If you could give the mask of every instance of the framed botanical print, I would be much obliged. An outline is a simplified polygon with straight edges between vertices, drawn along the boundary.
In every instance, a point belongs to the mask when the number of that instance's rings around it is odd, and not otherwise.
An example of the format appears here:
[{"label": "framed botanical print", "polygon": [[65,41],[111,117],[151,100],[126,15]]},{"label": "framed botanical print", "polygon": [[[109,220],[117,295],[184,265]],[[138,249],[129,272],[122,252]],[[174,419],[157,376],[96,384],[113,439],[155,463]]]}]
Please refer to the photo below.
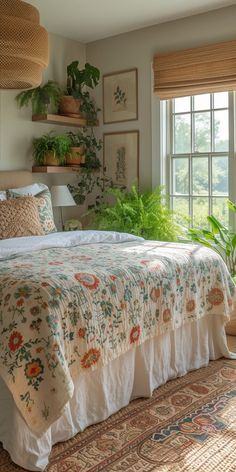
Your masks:
[{"label": "framed botanical print", "polygon": [[137,68],[123,71],[109,74],[103,76],[103,116],[104,124],[121,122],[134,120],[138,120],[138,77]]},{"label": "framed botanical print", "polygon": [[139,131],[125,131],[123,132],[113,132],[104,134],[103,161],[105,172],[108,178],[112,180],[113,184],[120,186],[124,186],[130,189],[133,184],[138,181],[139,177]]}]

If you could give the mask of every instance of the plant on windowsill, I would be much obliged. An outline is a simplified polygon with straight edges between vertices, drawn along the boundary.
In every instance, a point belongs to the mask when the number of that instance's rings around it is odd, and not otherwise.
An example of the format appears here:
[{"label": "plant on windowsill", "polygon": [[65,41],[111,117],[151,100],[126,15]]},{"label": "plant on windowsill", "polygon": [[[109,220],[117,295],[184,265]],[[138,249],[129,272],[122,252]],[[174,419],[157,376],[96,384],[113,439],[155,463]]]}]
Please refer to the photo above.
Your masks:
[{"label": "plant on windowsill", "polygon": [[66,164],[66,157],[69,152],[71,148],[71,144],[70,140],[68,136],[60,135],[55,136],[50,132],[38,138],[34,138],[33,143],[33,153],[35,164],[41,166],[62,166]]},{"label": "plant on windowsill", "polygon": [[19,108],[28,107],[31,103],[32,109],[32,114],[46,114],[49,110],[53,113],[58,113],[59,103],[62,95],[62,91],[58,83],[54,81],[49,80],[45,85],[29,90],[20,92],[16,97],[16,100]]},{"label": "plant on windowsill", "polygon": [[92,89],[98,85],[100,77],[100,70],[86,62],[84,69],[79,69],[79,61],[74,61],[67,66],[67,87],[66,92],[60,102],[60,114],[65,116],[80,117],[85,115],[91,127],[96,124],[97,118],[97,112],[99,111],[87,88]]}]

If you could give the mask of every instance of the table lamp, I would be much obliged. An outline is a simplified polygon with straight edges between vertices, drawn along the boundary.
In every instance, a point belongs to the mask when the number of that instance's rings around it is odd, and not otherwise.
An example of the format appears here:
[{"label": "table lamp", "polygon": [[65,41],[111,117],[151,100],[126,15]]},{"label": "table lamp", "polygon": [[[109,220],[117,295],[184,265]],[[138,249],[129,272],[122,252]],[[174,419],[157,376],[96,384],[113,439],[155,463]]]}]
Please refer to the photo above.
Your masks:
[{"label": "table lamp", "polygon": [[58,207],[60,212],[60,222],[61,228],[63,231],[64,223],[63,225],[63,220],[62,207],[71,206],[76,206],[76,204],[67,186],[68,185],[59,185],[57,186],[52,186],[51,189],[52,206],[54,207]]}]

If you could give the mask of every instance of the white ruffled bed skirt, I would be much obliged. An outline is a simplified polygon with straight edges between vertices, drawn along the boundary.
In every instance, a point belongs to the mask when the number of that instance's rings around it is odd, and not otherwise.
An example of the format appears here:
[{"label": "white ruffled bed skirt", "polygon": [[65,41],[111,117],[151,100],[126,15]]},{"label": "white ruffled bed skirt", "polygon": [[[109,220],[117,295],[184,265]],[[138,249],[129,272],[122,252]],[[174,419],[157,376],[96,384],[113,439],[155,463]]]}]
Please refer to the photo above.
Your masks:
[{"label": "white ruffled bed skirt", "polygon": [[197,322],[188,323],[184,327],[153,339],[119,357],[108,365],[99,368],[92,372],[86,372],[80,378],[73,397],[67,405],[64,413],[39,440],[30,431],[14,403],[10,393],[2,380],[0,378],[0,440],[14,462],[26,469],[34,471],[42,470],[47,466],[51,449],[54,443],[67,440],[83,430],[88,426],[102,421],[125,406],[135,397],[150,397],[155,388],[176,377],[185,375],[189,371],[205,366],[212,360],[222,357],[235,358],[236,356],[228,351],[224,325],[225,318],[218,315],[210,315]]}]

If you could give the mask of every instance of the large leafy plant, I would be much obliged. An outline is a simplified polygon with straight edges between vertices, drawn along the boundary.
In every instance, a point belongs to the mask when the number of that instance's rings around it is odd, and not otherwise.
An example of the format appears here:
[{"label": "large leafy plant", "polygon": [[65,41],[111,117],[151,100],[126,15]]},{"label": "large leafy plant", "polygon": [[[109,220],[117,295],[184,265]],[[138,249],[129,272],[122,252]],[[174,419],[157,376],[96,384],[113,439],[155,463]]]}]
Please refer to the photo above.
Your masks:
[{"label": "large leafy plant", "polygon": [[100,70],[86,62],[84,69],[79,69],[79,61],[74,61],[67,66],[67,91],[68,95],[72,95],[76,98],[81,98],[83,95],[83,91],[85,87],[93,88],[98,85],[100,77]]},{"label": "large leafy plant", "polygon": [[[192,228],[188,230],[188,235],[190,239],[203,245],[217,252],[224,260],[229,270],[229,271],[236,282],[236,233],[229,228],[222,224],[217,218],[212,215],[207,217],[210,229],[196,229]],[[236,204],[229,200],[226,201],[229,210],[236,214]]]},{"label": "large leafy plant", "polygon": [[76,99],[79,99],[81,102],[80,108],[81,112],[85,113],[88,123],[92,126],[96,124],[97,118],[97,114],[100,109],[96,105],[94,99],[90,97],[90,94],[87,88],[93,89],[98,85],[100,77],[100,73],[99,69],[95,67],[88,63],[86,63],[83,69],[79,69],[79,61],[74,61],[67,66],[67,89],[66,93],[70,96],[72,96]]},{"label": "large leafy plant", "polygon": [[149,240],[175,241],[181,233],[180,227],[175,223],[173,212],[168,208],[167,199],[163,194],[161,186],[153,191],[147,191],[142,193],[133,185],[130,192],[115,188],[109,190],[108,193],[114,196],[116,201],[113,205],[103,204],[96,209],[96,214],[93,226],[101,230],[108,230],[131,233]]},{"label": "large leafy plant", "polygon": [[32,105],[32,114],[40,114],[47,113],[49,106],[51,107],[51,111],[56,113],[58,110],[59,102],[62,95],[62,91],[58,83],[54,81],[50,80],[45,84],[33,89],[20,92],[16,97],[17,105],[18,103],[19,108],[26,106]]}]

